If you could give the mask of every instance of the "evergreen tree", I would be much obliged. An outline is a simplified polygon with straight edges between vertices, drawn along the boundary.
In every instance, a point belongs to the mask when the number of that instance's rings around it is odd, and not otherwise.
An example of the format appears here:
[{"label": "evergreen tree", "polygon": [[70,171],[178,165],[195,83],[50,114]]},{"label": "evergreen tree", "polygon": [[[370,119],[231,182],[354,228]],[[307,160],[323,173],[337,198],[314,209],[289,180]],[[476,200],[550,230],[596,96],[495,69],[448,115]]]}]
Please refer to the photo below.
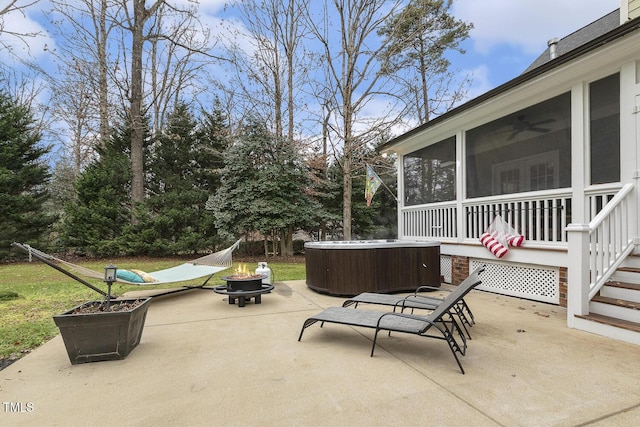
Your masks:
[{"label": "evergreen tree", "polygon": [[148,170],[149,181],[147,185],[148,196],[136,217],[140,220],[128,228],[128,252],[155,255],[193,254],[205,250],[215,250],[220,240],[213,220],[205,208],[208,197],[216,189],[220,179],[219,174],[221,153],[224,149],[225,142],[222,116],[216,113],[206,117],[206,122],[200,128],[185,104],[178,104],[169,117],[165,131],[154,139]]},{"label": "evergreen tree", "polygon": [[450,69],[451,64],[446,54],[452,51],[465,52],[459,45],[468,37],[473,25],[457,19],[450,12],[453,0],[410,0],[406,6],[388,18],[386,24],[377,32],[387,39],[386,47],[382,53],[385,65],[381,71],[385,74],[394,75],[400,82],[406,92],[403,96],[410,101],[410,110],[417,119],[420,124],[425,123],[435,116],[449,110],[465,96],[468,82],[465,78],[460,82],[456,72]]},{"label": "evergreen tree", "polygon": [[[338,228],[341,228],[342,214],[341,193],[342,183],[334,180],[330,178],[326,162],[326,156],[318,156],[308,159],[310,171],[311,185],[309,188],[309,195],[323,207],[316,212],[318,223],[318,227],[315,238],[318,240],[326,240],[333,239]],[[337,206],[337,210],[332,208]]]},{"label": "evergreen tree", "polygon": [[269,231],[276,232],[280,245],[280,254],[284,256],[293,256],[293,250],[292,239],[295,229],[308,227],[317,224],[321,205],[311,197],[308,190],[311,182],[308,169],[302,161],[300,156],[285,138],[272,138],[272,144],[263,147],[263,155],[265,159],[265,164],[260,174],[261,185],[259,199],[257,207],[262,213],[258,226],[258,230],[264,233]]},{"label": "evergreen tree", "polygon": [[[366,174],[365,163],[356,168],[352,174],[352,179],[355,197],[352,202],[353,215],[352,224],[352,238],[357,239],[382,239],[397,238],[397,202],[387,189],[380,187],[373,198],[371,206],[367,206],[364,193]],[[328,180],[334,184],[328,188],[334,189],[325,200],[325,206],[332,218],[337,218],[327,224],[329,238],[335,240],[341,239],[341,219],[339,215],[342,211],[342,189],[343,173],[338,163],[334,163],[328,169]],[[373,167],[392,193],[396,191],[396,181],[395,168],[391,161],[381,162],[379,167]],[[389,171],[381,174],[380,170]],[[366,157],[373,153],[366,153]]]},{"label": "evergreen tree", "polygon": [[220,234],[215,223],[215,219],[205,207],[210,196],[215,194],[217,190],[221,185],[224,166],[224,155],[229,146],[229,125],[220,105],[216,102],[212,113],[204,112],[199,128],[199,141],[196,152],[194,153],[196,162],[199,168],[199,172],[196,176],[196,183],[202,191],[203,202],[199,205],[200,219],[203,232],[208,238],[202,241],[206,247],[214,248],[215,244],[226,247],[228,242]]},{"label": "evergreen tree", "polygon": [[0,258],[7,258],[11,242],[17,241],[47,247],[44,240],[50,227],[55,220],[55,216],[47,212],[43,207],[49,196],[47,185],[50,179],[50,170],[45,158],[51,148],[39,145],[41,136],[34,128],[34,120],[28,108],[20,104],[4,93],[0,91],[0,219]]},{"label": "evergreen tree", "polygon": [[129,126],[123,124],[105,146],[97,149],[99,157],[91,163],[87,167],[79,176],[75,184],[77,199],[65,205],[65,214],[63,240],[66,246],[74,248],[78,251],[100,256],[118,255],[121,251],[123,229],[130,221],[131,203],[129,193],[131,178],[129,151]]},{"label": "evergreen tree", "polygon": [[253,204],[259,189],[259,177],[258,168],[262,168],[263,160],[260,155],[262,146],[268,143],[262,131],[255,126],[245,126],[241,135],[234,141],[225,154],[221,185],[215,194],[209,201],[207,207],[212,211],[215,222],[221,232],[232,238],[256,229],[254,225],[259,219],[259,214],[254,208]]},{"label": "evergreen tree", "polygon": [[286,141],[273,137],[262,123],[252,120],[243,130],[240,136],[228,150],[225,156],[225,165],[222,184],[211,201],[210,206],[216,219],[216,223],[220,229],[235,236],[256,231],[266,236],[273,235],[284,237],[286,233],[297,227],[308,227],[318,221],[316,213],[321,207],[304,191],[310,186],[309,176],[299,156]]},{"label": "evergreen tree", "polygon": [[[367,208],[364,196],[365,178],[364,165],[360,167],[352,169],[351,175],[351,179],[354,191],[354,196],[352,200],[352,239],[373,238],[379,237],[374,232],[375,227],[374,225],[378,218],[379,199],[374,198],[371,206]],[[340,185],[343,181],[343,171],[338,163],[334,163],[329,168],[328,174],[331,181],[336,184],[333,187],[334,191],[332,195],[328,200],[327,208],[334,217],[342,212],[343,194],[343,187]],[[339,240],[343,238],[342,233],[342,217],[340,216],[338,221],[330,222],[328,232],[332,240]]]}]

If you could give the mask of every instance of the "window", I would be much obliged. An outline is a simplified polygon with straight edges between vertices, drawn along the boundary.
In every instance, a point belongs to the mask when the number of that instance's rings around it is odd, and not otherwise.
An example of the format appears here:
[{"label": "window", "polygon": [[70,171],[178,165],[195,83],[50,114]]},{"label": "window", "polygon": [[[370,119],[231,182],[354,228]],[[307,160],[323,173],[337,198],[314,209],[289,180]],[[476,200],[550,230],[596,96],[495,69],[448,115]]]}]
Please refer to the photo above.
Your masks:
[{"label": "window", "polygon": [[566,93],[470,130],[466,132],[466,189],[468,198],[571,187],[571,102],[570,93]]},{"label": "window", "polygon": [[455,136],[444,140],[404,156],[403,160],[404,178],[404,206],[455,200],[456,196],[455,161],[456,161]]},{"label": "window", "polygon": [[529,191],[535,191],[558,188],[559,171],[556,165],[558,164],[558,150],[545,153],[540,155],[521,158],[499,164],[494,165],[492,175],[494,179],[492,193],[496,195],[499,194],[508,194]]},{"label": "window", "polygon": [[590,120],[590,158],[591,184],[600,184],[620,181],[620,83],[619,74],[615,74],[589,84],[590,100],[589,106]]},{"label": "window", "polygon": [[519,192],[521,187],[520,184],[520,170],[516,168],[517,169],[511,169],[500,171],[499,176],[500,181],[499,184],[499,191],[502,193],[510,193]]},{"label": "window", "polygon": [[555,187],[554,181],[556,181],[557,174],[553,162],[542,162],[529,167],[530,173],[530,183],[529,181],[531,191],[543,190]]}]

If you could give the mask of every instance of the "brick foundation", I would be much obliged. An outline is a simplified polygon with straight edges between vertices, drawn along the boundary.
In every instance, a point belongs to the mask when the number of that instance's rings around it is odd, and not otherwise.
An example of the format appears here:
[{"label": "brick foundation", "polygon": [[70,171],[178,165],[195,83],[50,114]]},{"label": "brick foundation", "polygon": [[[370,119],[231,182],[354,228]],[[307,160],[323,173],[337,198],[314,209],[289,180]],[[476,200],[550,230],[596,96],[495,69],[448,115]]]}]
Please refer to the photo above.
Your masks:
[{"label": "brick foundation", "polygon": [[567,301],[568,279],[568,273],[566,267],[560,267],[559,270],[559,306],[563,307],[567,307]]},{"label": "brick foundation", "polygon": [[452,272],[451,283],[454,285],[459,285],[463,281],[469,276],[469,257],[454,256],[451,256],[452,266]]}]

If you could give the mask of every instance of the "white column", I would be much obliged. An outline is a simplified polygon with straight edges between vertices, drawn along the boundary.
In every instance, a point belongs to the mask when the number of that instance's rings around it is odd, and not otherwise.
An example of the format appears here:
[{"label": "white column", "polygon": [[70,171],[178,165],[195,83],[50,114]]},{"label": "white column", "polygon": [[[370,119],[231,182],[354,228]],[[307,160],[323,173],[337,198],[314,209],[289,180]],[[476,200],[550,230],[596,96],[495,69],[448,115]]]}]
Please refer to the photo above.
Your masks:
[{"label": "white column", "polygon": [[589,136],[588,85],[582,82],[573,86],[571,93],[571,173],[572,199],[572,217],[571,221],[573,224],[589,222],[586,217],[585,196],[585,184],[588,180],[589,172],[589,155],[588,148],[590,143]]},{"label": "white column", "polygon": [[574,315],[585,315],[589,313],[589,296],[590,284],[589,253],[589,230],[587,224],[570,224],[567,226],[568,238],[568,275],[567,280],[568,284],[567,295],[567,325],[573,329],[575,321]]},{"label": "white column", "polygon": [[404,206],[404,173],[402,157],[401,153],[397,153],[396,156],[397,186],[397,233],[400,240],[404,238],[404,223],[402,209]]},{"label": "white column", "polygon": [[621,66],[620,79],[620,180],[624,184],[631,182],[636,186],[629,202],[631,207],[636,213],[634,220],[629,221],[629,234],[637,239],[640,235],[638,231],[640,227],[640,215],[636,214],[640,211],[640,146],[640,84],[640,80],[640,61],[631,61]]},{"label": "white column", "polygon": [[581,82],[572,87],[571,96],[571,151],[572,223],[567,226],[568,238],[567,293],[567,322],[569,327],[574,327],[574,314],[588,314],[589,277],[589,262],[588,249],[589,239],[585,205],[585,187],[586,177],[589,172],[587,150],[589,142],[588,133],[588,85]]},{"label": "white column", "polygon": [[465,133],[462,129],[456,133],[456,211],[457,213],[456,218],[457,242],[461,244],[467,234],[466,227],[467,222],[464,210],[463,203],[466,197],[466,162],[465,157],[466,153],[464,149],[465,145],[464,137]]}]

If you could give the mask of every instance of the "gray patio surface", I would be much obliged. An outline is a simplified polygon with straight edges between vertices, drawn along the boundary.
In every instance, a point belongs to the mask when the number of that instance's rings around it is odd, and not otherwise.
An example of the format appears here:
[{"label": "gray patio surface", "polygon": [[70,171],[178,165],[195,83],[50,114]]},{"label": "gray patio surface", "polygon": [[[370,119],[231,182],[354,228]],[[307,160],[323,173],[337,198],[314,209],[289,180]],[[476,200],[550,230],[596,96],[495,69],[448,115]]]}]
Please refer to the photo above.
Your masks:
[{"label": "gray patio surface", "polygon": [[567,328],[564,308],[474,290],[466,299],[477,317],[466,356],[461,359],[467,375],[461,374],[444,341],[397,334],[380,336],[375,356],[369,357],[373,331],[338,325],[310,326],[299,343],[297,339],[304,320],[324,308],[341,305],[343,299],[319,294],[307,288],[304,281],[277,283],[273,293],[262,296],[262,304],[249,303],[242,308],[228,304],[225,296],[200,289],[152,301],[140,345],[124,360],[71,366],[60,335],[0,372],[0,425],[5,426],[384,426],[462,425],[487,426],[541,426],[552,425],[637,426],[640,419],[640,347]]}]

